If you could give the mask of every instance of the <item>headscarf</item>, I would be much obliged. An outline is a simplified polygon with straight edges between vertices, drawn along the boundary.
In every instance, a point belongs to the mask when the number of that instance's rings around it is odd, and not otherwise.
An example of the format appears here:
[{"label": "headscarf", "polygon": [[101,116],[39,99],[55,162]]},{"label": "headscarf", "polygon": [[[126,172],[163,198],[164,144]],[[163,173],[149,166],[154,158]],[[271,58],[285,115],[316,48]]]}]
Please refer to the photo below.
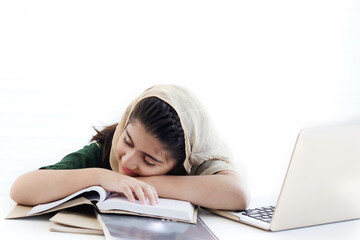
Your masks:
[{"label": "headscarf", "polygon": [[229,150],[222,140],[219,138],[206,110],[197,98],[189,90],[184,87],[175,85],[156,85],[146,90],[128,106],[125,112],[116,128],[113,138],[110,154],[110,165],[113,171],[118,171],[118,164],[116,158],[116,146],[120,137],[127,125],[130,117],[135,107],[142,99],[150,97],[156,97],[162,100],[174,108],[178,115],[184,132],[186,157],[183,164],[186,171],[189,175],[192,167],[201,165],[204,161],[213,160],[221,160],[231,164],[231,155]]}]

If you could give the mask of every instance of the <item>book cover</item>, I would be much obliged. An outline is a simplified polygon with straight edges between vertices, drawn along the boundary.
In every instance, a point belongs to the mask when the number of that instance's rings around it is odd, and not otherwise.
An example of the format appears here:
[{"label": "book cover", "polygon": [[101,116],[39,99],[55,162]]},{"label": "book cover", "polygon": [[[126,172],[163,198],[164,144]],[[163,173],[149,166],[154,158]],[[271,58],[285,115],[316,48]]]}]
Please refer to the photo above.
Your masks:
[{"label": "book cover", "polygon": [[197,224],[186,224],[186,223],[168,220],[152,218],[127,215],[117,215],[97,213],[99,222],[103,229],[106,240],[125,239],[131,239],[135,240],[152,239],[164,240],[171,239],[196,239],[219,240],[216,236],[198,216]]}]

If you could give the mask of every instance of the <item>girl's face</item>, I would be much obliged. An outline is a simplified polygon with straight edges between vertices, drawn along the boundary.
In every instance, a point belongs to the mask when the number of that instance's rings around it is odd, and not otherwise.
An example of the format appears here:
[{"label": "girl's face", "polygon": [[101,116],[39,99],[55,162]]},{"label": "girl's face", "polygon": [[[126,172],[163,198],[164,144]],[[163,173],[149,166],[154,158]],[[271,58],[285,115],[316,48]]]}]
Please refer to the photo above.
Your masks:
[{"label": "girl's face", "polygon": [[118,171],[119,173],[134,177],[139,176],[146,176],[163,175],[169,172],[175,165],[176,161],[170,157],[170,154],[165,149],[158,139],[146,132],[146,131],[142,124],[137,119],[127,126],[118,141],[116,148],[116,159],[118,162]]}]

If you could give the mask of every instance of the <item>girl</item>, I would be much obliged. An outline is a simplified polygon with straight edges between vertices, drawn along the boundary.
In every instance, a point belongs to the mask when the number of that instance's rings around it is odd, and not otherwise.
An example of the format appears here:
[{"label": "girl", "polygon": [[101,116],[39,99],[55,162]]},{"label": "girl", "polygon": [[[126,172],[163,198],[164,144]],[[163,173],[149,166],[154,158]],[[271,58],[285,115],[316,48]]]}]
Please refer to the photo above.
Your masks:
[{"label": "girl", "polygon": [[230,157],[225,145],[217,136],[204,109],[198,100],[185,88],[172,85],[159,85],[150,88],[145,91],[129,105],[120,122],[105,128],[94,136],[91,144],[78,151],[65,156],[60,162],[20,176],[13,184],[10,195],[15,202],[25,205],[34,205],[57,200],[89,186],[98,185],[109,191],[124,194],[130,201],[134,202],[136,198],[145,205],[147,198],[150,204],[155,205],[158,201],[158,197],[171,198],[185,200],[204,207],[228,210],[241,210],[247,207],[249,199],[247,187],[241,177],[233,168]]}]

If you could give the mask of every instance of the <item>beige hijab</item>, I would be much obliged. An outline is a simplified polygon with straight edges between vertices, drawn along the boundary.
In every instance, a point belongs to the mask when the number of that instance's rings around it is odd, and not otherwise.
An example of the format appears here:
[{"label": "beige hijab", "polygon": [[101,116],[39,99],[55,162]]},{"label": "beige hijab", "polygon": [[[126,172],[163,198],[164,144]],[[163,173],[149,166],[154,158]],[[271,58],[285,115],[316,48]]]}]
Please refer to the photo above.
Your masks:
[{"label": "beige hijab", "polygon": [[126,128],[130,117],[137,103],[143,99],[149,97],[157,97],[164,101],[174,108],[179,116],[185,137],[185,146],[186,158],[184,162],[184,167],[188,174],[189,174],[193,166],[198,166],[208,160],[221,160],[230,163],[231,161],[231,156],[229,150],[217,135],[215,128],[214,128],[206,111],[202,105],[194,95],[188,90],[186,88],[174,85],[156,85],[146,90],[128,106],[123,116],[114,133],[110,155],[110,164],[113,171],[118,171],[118,164],[116,160],[116,146],[120,136]]}]

